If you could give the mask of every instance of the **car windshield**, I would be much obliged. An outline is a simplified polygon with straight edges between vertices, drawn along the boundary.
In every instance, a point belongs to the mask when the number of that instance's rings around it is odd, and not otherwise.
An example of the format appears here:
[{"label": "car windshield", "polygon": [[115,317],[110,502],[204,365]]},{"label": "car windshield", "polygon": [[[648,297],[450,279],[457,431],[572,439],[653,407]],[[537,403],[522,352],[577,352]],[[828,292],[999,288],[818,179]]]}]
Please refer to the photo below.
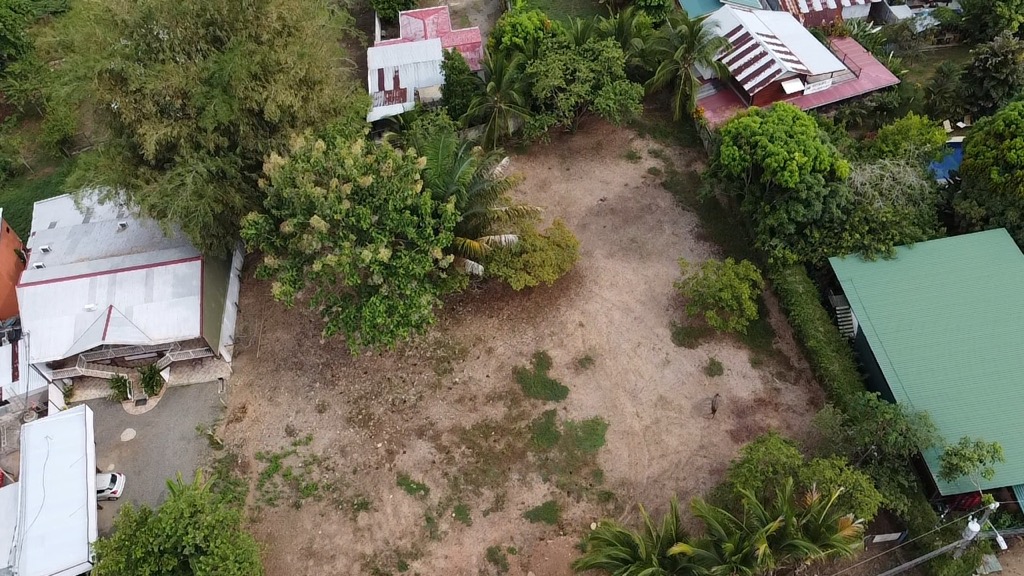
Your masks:
[{"label": "car windshield", "polygon": [[101,488],[101,490],[111,490],[115,488],[116,484],[116,476],[110,474],[108,484],[105,488]]}]

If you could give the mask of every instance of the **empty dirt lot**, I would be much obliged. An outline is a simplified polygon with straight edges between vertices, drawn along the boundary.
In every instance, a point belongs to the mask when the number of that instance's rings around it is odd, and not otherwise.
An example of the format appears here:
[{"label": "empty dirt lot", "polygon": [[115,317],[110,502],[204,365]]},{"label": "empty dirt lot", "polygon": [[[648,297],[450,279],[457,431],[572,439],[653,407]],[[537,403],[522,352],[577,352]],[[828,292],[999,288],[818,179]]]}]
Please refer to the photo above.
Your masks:
[{"label": "empty dirt lot", "polygon": [[[697,154],[638,137],[633,132],[594,121],[578,132],[512,157],[512,168],[525,178],[516,195],[544,209],[546,219],[562,218],[579,237],[582,255],[576,269],[554,286],[517,293],[497,285],[480,285],[448,303],[430,334],[394,352],[350,356],[342,341],[321,342],[318,318],[303,309],[287,310],[269,299],[267,285],[249,278],[243,285],[238,348],[229,407],[221,435],[236,456],[237,470],[249,480],[252,528],[265,549],[267,574],[533,574],[544,576],[567,574],[581,537],[602,515],[634,520],[637,502],[661,513],[671,495],[686,501],[712,488],[742,444],[772,427],[801,440],[823,398],[795,350],[787,324],[768,298],[778,352],[762,363],[737,339],[720,337],[691,350],[672,344],[670,324],[684,313],[673,288],[680,255],[694,262],[716,255],[716,247],[703,241],[696,215],[682,209],[660,183],[665,160],[681,171],[699,169]],[[527,399],[512,374],[540,350],[551,356],[550,376],[569,389],[563,401]],[[560,513],[532,523],[523,513],[551,500]],[[703,372],[711,356],[724,364],[724,375],[712,378]],[[718,392],[724,399],[716,418],[709,418],[710,400]]]}]

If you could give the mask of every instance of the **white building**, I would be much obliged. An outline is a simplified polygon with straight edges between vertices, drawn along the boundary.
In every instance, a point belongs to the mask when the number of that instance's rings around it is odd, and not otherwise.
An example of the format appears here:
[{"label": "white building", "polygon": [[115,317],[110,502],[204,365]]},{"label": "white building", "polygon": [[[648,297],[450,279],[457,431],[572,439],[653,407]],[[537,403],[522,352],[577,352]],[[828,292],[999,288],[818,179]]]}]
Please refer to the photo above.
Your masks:
[{"label": "white building", "polygon": [[113,373],[102,365],[123,360],[152,359],[162,370],[179,360],[216,356],[231,361],[242,256],[241,248],[221,259],[202,255],[179,230],[164,231],[155,221],[134,216],[123,207],[85,198],[79,207],[71,196],[65,195],[35,203],[27,247],[28,263],[17,289],[28,362],[50,381],[81,376],[109,377]]},{"label": "white building", "polygon": [[441,38],[407,42],[400,39],[370,47],[367,51],[368,73],[368,88],[372,101],[372,107],[366,119],[370,122],[396,115],[414,108],[417,101],[432,102],[440,99],[440,87],[444,82],[442,73],[443,51]]},{"label": "white building", "polygon": [[95,559],[93,545],[98,536],[96,489],[96,458],[92,411],[85,404],[25,425],[21,427],[21,454],[19,482],[0,488],[0,576],[75,576],[87,573],[93,566]]}]

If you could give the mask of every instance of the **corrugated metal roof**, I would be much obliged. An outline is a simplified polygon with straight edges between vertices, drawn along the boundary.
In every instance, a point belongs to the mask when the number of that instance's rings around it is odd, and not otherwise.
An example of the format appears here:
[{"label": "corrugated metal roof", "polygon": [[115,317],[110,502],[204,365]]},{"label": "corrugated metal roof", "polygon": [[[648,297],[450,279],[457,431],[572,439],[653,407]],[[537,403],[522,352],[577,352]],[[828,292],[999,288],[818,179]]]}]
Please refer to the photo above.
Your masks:
[{"label": "corrugated metal roof", "polygon": [[709,22],[717,27],[719,34],[728,39],[732,47],[720,59],[748,94],[754,94],[778,79],[794,75],[815,75],[844,71],[846,67],[789,13],[746,9],[727,5],[719,9],[708,17]]},{"label": "corrugated metal roof", "polygon": [[[91,197],[84,199],[80,210],[69,195],[37,203],[33,213],[33,230],[29,242],[32,254],[17,290],[23,328],[31,336],[29,350],[31,364],[61,359],[103,344],[157,344],[201,337],[202,295],[202,256],[180,232],[166,236],[156,222],[131,216],[123,207],[97,204]],[[43,269],[33,269],[34,263],[44,263]],[[43,246],[49,246],[49,252],[43,252]]]},{"label": "corrugated metal roof", "polygon": [[[1001,443],[1007,462],[996,466],[995,479],[980,484],[985,489],[1024,484],[1024,394],[1024,256],[1004,228],[920,243],[910,247],[899,247],[894,259],[868,262],[856,256],[829,259],[896,400],[912,409],[928,412],[947,443],[955,443],[964,435]],[[975,488],[968,479],[949,484],[938,479],[939,451],[929,450],[923,455],[941,493],[947,495],[970,491]]]},{"label": "corrugated metal roof", "polygon": [[367,49],[367,55],[368,67],[371,72],[377,69],[392,67],[396,67],[425,62],[439,62],[443,60],[443,53],[441,40],[437,38],[418,41],[399,43],[382,46],[374,46]]}]

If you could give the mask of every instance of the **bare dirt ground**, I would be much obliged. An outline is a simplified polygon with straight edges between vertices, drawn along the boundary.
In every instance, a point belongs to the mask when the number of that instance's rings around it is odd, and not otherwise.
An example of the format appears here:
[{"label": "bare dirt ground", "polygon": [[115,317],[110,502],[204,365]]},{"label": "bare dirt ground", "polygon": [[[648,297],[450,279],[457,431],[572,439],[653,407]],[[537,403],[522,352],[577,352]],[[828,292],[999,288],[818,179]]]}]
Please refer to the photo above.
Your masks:
[{"label": "bare dirt ground", "polygon": [[[563,218],[582,243],[577,268],[553,286],[518,293],[494,284],[472,290],[446,305],[430,335],[395,352],[351,357],[341,341],[320,342],[320,321],[302,309],[286,310],[269,299],[267,285],[249,278],[243,285],[239,335],[230,403],[221,436],[237,456],[237,470],[250,481],[251,526],[264,548],[267,574],[508,574],[567,575],[581,537],[602,515],[635,521],[637,502],[660,514],[673,494],[685,502],[713,487],[742,444],[770,428],[804,441],[823,398],[795,347],[790,331],[772,298],[768,302],[779,354],[752,368],[749,350],[732,338],[718,338],[693,349],[677,347],[670,340],[670,323],[683,315],[673,288],[680,255],[694,262],[716,255],[717,248],[702,241],[697,216],[680,208],[650,168],[663,165],[649,152],[665,146],[597,121],[576,133],[512,158],[512,168],[525,178],[518,192],[522,199],[544,208],[546,219]],[[595,454],[564,465],[537,450],[530,433],[539,415],[553,407],[563,428],[597,416],[608,422],[605,445]],[[564,402],[525,399],[511,372],[542,349],[553,359],[550,375],[570,389]],[[286,494],[287,502],[268,497],[274,474],[269,453],[284,454],[291,444],[296,453],[285,477],[316,478],[316,486]],[[562,511],[556,525],[528,522],[522,513],[548,500],[556,500]],[[677,168],[700,168],[695,152],[668,151]],[[711,379],[702,372],[710,356],[723,362],[725,375]],[[710,401],[717,392],[724,398],[716,419],[709,418]],[[400,474],[422,484],[398,487]]]}]

